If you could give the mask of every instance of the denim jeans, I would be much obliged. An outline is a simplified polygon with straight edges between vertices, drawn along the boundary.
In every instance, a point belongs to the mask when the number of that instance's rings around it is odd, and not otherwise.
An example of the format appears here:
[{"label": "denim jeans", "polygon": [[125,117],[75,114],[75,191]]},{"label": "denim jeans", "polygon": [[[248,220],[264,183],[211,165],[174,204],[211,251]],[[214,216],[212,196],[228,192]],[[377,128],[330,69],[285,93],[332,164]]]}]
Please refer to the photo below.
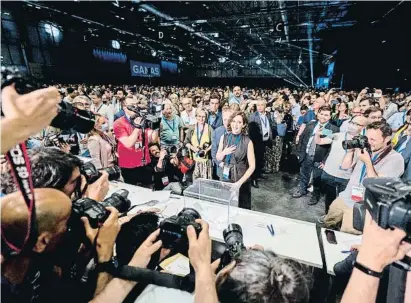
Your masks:
[{"label": "denim jeans", "polygon": [[331,204],[336,198],[340,192],[344,191],[350,179],[346,179],[335,177],[329,174],[324,171],[322,171],[321,179],[322,185],[322,192],[324,193],[325,197],[325,212],[327,215],[329,208]]},{"label": "denim jeans", "polygon": [[303,160],[300,164],[300,191],[304,193],[306,192],[311,178],[311,172],[313,175],[313,194],[318,200],[320,196],[321,190],[320,191],[321,185],[321,176],[322,170],[318,167],[319,163],[315,163],[313,160],[313,156],[306,155]]}]

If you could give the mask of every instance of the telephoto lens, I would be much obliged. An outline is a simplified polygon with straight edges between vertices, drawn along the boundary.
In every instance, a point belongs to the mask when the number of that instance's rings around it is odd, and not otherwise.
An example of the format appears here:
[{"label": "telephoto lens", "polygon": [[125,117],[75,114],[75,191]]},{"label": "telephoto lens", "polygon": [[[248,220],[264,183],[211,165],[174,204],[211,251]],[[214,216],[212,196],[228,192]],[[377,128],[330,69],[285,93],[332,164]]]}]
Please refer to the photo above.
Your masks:
[{"label": "telephoto lens", "polygon": [[239,246],[244,247],[242,229],[240,225],[234,223],[229,225],[228,226],[223,232],[223,237],[225,242],[229,248]]},{"label": "telephoto lens", "polygon": [[113,207],[117,209],[120,213],[123,213],[130,209],[131,205],[131,203],[128,197],[129,192],[128,191],[124,189],[120,189],[102,202],[100,203],[105,207]]},{"label": "telephoto lens", "polygon": [[63,101],[59,104],[60,110],[57,116],[51,121],[50,125],[57,128],[65,130],[72,129],[80,133],[86,134],[90,132],[94,128],[95,122],[95,115],[89,111],[79,109],[74,107],[68,102]]},{"label": "telephoto lens", "polygon": [[[92,184],[93,183],[101,177],[101,173],[95,166],[92,162],[86,162],[88,163],[84,163],[80,168],[80,171],[82,175],[84,175],[88,184]],[[104,168],[103,170],[107,172],[109,181],[112,181],[120,179],[121,175],[121,171],[119,167],[118,166],[114,166],[112,167]]]}]

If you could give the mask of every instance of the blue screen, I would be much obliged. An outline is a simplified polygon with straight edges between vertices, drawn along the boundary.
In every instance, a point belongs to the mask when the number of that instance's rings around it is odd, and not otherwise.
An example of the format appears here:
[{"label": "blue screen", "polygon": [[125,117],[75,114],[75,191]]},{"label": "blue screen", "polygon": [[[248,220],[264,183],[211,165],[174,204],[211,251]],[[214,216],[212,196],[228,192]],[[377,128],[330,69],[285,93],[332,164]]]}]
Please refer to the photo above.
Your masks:
[{"label": "blue screen", "polygon": [[328,66],[327,75],[328,77],[332,77],[332,76],[334,72],[335,62],[331,62]]},{"label": "blue screen", "polygon": [[161,61],[161,67],[163,72],[172,73],[177,73],[178,69],[177,63],[165,61]]},{"label": "blue screen", "polygon": [[118,51],[110,50],[99,48],[94,48],[93,51],[93,56],[102,61],[108,62],[121,63],[125,63],[127,60],[127,56],[123,53]]},{"label": "blue screen", "polygon": [[131,76],[144,77],[159,77],[161,76],[160,65],[158,64],[149,63],[130,60],[130,62]]}]

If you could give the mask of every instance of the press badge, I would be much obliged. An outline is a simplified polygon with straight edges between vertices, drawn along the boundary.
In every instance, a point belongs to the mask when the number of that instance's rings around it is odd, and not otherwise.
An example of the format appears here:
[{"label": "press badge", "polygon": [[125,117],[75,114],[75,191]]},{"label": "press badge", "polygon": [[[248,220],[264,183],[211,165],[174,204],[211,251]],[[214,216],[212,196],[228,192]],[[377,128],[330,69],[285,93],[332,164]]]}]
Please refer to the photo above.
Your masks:
[{"label": "press badge", "polygon": [[172,138],[172,140],[177,140],[177,136],[173,135]]},{"label": "press badge", "polygon": [[165,186],[169,184],[169,180],[167,176],[163,177],[162,178],[162,182],[164,186]]},{"label": "press badge", "polygon": [[364,198],[364,196],[365,188],[360,187],[356,186],[353,186],[352,188],[352,192],[351,199],[354,201],[358,202],[363,200]]},{"label": "press badge", "polygon": [[223,171],[223,177],[225,180],[229,180],[230,168],[229,166],[224,166]]}]

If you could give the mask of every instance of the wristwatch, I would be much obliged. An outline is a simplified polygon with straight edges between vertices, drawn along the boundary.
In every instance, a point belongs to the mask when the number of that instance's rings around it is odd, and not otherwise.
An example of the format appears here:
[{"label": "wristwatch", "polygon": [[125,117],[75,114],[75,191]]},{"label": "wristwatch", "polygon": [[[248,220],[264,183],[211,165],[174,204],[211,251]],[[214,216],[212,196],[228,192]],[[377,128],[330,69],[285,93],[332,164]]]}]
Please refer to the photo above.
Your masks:
[{"label": "wristwatch", "polygon": [[110,273],[117,270],[119,267],[118,261],[116,256],[112,256],[112,257],[109,261],[97,263],[95,269],[99,272],[108,272]]}]

